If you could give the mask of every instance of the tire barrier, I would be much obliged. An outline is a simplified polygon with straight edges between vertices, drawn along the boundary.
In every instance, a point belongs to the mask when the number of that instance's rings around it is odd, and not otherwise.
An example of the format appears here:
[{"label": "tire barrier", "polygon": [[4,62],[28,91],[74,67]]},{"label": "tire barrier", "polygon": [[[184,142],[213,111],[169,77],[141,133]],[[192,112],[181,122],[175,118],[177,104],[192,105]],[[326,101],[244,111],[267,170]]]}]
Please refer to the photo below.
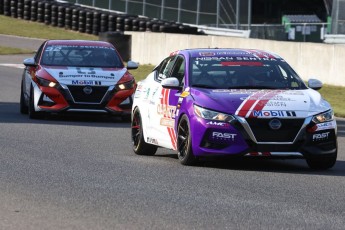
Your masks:
[{"label": "tire barrier", "polygon": [[94,12],[93,15],[93,20],[92,33],[93,35],[97,35],[99,34],[100,24],[100,18],[101,14],[98,12]]},{"label": "tire barrier", "polygon": [[96,35],[107,32],[142,31],[140,32],[149,31],[154,32],[175,33],[198,34],[198,31],[196,27],[189,26],[178,23],[161,20],[145,18],[133,15],[120,14],[113,12],[85,7],[64,1],[46,0],[0,0],[0,14],[26,20],[36,21],[48,25],[55,26],[80,32]]},{"label": "tire barrier", "polygon": [[17,3],[17,17],[21,19],[23,19],[23,15],[24,9],[23,10],[24,4],[24,0],[18,0]]},{"label": "tire barrier", "polygon": [[37,8],[37,22],[44,23],[45,9],[45,2],[40,1],[39,3],[38,1]]},{"label": "tire barrier", "polygon": [[70,30],[72,27],[72,8],[70,7],[66,7],[65,10],[65,20],[64,25],[65,23],[65,29]]},{"label": "tire barrier", "polygon": [[93,32],[93,12],[91,11],[86,11],[85,18],[86,16],[85,23],[85,32],[89,34],[92,34]]},{"label": "tire barrier", "polygon": [[108,30],[109,32],[113,32],[116,31],[116,27],[117,21],[116,23],[117,17],[117,15],[115,14],[109,14],[108,21]]},{"label": "tire barrier", "polygon": [[17,18],[17,1],[13,0],[11,0],[10,3],[10,11],[11,17],[16,18]]},{"label": "tire barrier", "polygon": [[124,21],[124,30],[127,31],[132,31],[133,23],[132,25],[133,18],[129,17],[130,18],[125,18]]},{"label": "tire barrier", "polygon": [[7,16],[11,16],[11,1],[9,0],[4,0],[3,7],[4,15]]},{"label": "tire barrier", "polygon": [[23,16],[24,20],[30,20],[31,10],[31,0],[24,0]]},{"label": "tire barrier", "polygon": [[49,2],[45,2],[44,7],[44,22],[46,25],[50,25],[51,21],[51,3]]},{"label": "tire barrier", "polygon": [[63,28],[65,25],[65,15],[66,15],[65,11],[65,7],[60,5],[61,6],[58,6],[57,25],[58,27]]},{"label": "tire barrier", "polygon": [[139,20],[135,18],[132,20],[132,30],[135,31],[139,31]]},{"label": "tire barrier", "polygon": [[106,13],[102,13],[100,17],[100,32],[104,32],[108,31],[108,14]]},{"label": "tire barrier", "polygon": [[79,25],[79,8],[73,8],[72,13],[72,30],[77,31],[78,31],[79,27],[78,29]]},{"label": "tire barrier", "polygon": [[78,31],[82,33],[85,33],[86,17],[86,13],[85,11],[81,9],[79,12],[78,23]]},{"label": "tire barrier", "polygon": [[54,4],[52,4],[51,7],[51,26],[52,26],[56,27],[58,23],[57,20],[58,22],[58,6]]},{"label": "tire barrier", "polygon": [[32,0],[31,3],[31,7],[30,20],[33,21],[37,21],[37,10],[38,2],[36,0]]},{"label": "tire barrier", "polygon": [[4,13],[4,0],[0,0],[0,14],[3,15]]}]

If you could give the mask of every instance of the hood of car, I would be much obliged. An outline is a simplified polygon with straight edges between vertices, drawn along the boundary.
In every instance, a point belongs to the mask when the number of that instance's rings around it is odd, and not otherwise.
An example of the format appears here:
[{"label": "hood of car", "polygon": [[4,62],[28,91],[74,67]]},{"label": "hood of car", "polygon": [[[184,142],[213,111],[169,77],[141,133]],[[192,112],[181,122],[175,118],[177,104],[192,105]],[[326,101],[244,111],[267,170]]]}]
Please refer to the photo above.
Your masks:
[{"label": "hood of car", "polygon": [[77,67],[58,67],[60,68],[54,67],[44,67],[45,70],[61,84],[70,85],[97,85],[108,86],[116,84],[126,72],[128,70],[125,68],[118,69],[114,68],[99,68]]},{"label": "hood of car", "polygon": [[274,117],[284,117],[288,118],[307,117],[322,112],[331,108],[328,102],[323,99],[319,93],[312,89],[300,90],[270,90],[224,89],[208,89],[192,88],[191,93],[197,105],[210,109],[230,114],[234,114],[243,117],[261,117],[265,118]]}]

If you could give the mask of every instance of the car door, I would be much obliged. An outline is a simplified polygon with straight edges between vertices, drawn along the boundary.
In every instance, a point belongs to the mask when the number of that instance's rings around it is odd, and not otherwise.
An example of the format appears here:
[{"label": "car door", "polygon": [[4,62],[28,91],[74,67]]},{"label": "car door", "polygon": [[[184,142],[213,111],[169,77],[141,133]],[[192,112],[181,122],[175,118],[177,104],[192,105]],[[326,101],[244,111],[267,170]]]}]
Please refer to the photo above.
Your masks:
[{"label": "car door", "polygon": [[153,92],[152,103],[150,103],[150,111],[152,114],[150,118],[150,122],[151,128],[159,145],[163,147],[173,149],[175,150],[177,146],[176,145],[177,140],[175,131],[174,130],[175,118],[177,109],[176,108],[179,97],[182,91],[177,89],[172,89],[162,88],[161,81],[167,78],[174,77],[178,78],[181,85],[183,85],[184,73],[185,62],[182,56],[176,55],[178,56],[172,56],[166,59],[164,63],[157,71],[155,78],[156,84],[158,82],[157,87],[153,88]]}]

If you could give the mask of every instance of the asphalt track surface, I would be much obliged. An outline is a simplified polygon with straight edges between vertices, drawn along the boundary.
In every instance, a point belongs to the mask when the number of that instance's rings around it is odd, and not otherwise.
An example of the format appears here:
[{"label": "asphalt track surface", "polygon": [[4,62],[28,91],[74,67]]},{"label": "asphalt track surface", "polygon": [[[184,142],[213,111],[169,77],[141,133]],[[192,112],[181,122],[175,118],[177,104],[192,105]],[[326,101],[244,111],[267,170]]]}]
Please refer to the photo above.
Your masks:
[{"label": "asphalt track surface", "polygon": [[[154,156],[148,157],[135,155],[131,148],[129,123],[123,123],[120,119],[96,116],[54,116],[41,120],[31,120],[25,115],[19,114],[19,98],[22,69],[3,63],[19,63],[27,56],[0,56],[0,229],[244,229],[345,229],[345,133],[339,133],[339,150],[337,164],[329,171],[312,171],[303,160],[212,160],[191,168],[180,165],[174,152],[162,149]],[[345,130],[345,120],[339,120],[339,131]]]}]

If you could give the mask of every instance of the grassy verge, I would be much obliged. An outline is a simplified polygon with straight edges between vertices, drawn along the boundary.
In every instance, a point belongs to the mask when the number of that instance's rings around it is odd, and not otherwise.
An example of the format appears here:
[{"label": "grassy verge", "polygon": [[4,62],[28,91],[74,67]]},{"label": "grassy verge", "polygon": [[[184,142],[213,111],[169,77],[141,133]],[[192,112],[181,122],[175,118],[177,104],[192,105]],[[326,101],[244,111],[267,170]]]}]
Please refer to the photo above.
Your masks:
[{"label": "grassy verge", "polygon": [[132,70],[130,70],[130,73],[135,77],[136,81],[139,81],[145,78],[154,68],[154,66],[152,65],[148,65],[149,64],[145,65],[139,65],[138,69]]},{"label": "grassy verge", "polygon": [[345,88],[343,87],[327,85],[324,85],[322,89],[319,91],[326,100],[329,101],[333,108],[336,116],[339,117],[345,117],[345,104],[343,101],[345,98]]},{"label": "grassy verge", "polygon": [[25,20],[12,18],[6,16],[0,15],[0,33],[3,34],[20,36],[27,37],[35,38],[50,39],[77,39],[94,40],[98,40],[97,36],[81,33],[70,30],[66,30],[63,28],[48,26],[42,23],[33,22]]},{"label": "grassy verge", "polygon": [[34,51],[26,49],[21,49],[17,48],[9,47],[0,46],[0,55],[17,54],[27,54],[34,53]]}]

